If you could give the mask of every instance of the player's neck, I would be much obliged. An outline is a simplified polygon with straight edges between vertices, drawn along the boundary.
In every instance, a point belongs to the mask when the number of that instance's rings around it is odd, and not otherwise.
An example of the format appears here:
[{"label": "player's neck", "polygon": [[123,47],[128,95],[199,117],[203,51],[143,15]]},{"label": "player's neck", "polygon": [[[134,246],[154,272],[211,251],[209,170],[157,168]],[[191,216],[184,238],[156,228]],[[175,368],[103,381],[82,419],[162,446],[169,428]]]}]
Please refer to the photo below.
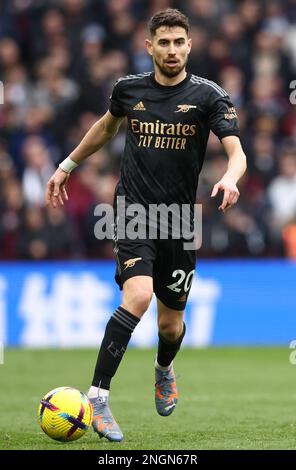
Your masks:
[{"label": "player's neck", "polygon": [[182,70],[179,75],[178,75],[174,77],[168,77],[164,75],[156,68],[155,71],[155,79],[160,85],[167,86],[173,86],[178,84],[184,80],[186,79],[187,73],[185,69]]}]

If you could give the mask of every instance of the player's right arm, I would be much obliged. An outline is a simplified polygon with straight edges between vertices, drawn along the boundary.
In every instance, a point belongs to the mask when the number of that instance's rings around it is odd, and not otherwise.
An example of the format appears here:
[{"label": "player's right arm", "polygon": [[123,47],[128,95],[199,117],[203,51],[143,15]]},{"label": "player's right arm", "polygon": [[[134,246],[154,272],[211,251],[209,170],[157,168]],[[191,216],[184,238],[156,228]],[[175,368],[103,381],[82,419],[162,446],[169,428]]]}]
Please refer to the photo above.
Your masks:
[{"label": "player's right arm", "polygon": [[79,144],[67,158],[63,161],[47,183],[46,194],[46,204],[52,205],[55,209],[59,204],[63,205],[68,198],[66,188],[66,184],[69,178],[71,171],[78,166],[81,162],[104,146],[117,132],[124,117],[114,117],[108,110],[107,113],[92,126]]}]

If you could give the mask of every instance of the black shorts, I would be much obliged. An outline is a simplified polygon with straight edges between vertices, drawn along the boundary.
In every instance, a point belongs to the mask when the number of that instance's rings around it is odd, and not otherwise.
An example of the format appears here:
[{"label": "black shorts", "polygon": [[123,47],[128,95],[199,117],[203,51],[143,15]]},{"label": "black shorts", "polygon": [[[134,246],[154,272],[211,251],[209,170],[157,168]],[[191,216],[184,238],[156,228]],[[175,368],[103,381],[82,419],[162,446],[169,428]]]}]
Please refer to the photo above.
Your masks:
[{"label": "black shorts", "polygon": [[151,276],[153,279],[153,289],[156,297],[168,307],[177,310],[184,310],[186,305],[195,269],[196,257],[196,250],[185,250],[183,245],[186,240],[178,239],[169,239],[165,240],[157,239],[138,239],[134,240],[124,239],[115,239],[113,241],[113,248],[115,255],[117,266],[115,279],[121,289],[125,281],[130,278],[141,275]]}]

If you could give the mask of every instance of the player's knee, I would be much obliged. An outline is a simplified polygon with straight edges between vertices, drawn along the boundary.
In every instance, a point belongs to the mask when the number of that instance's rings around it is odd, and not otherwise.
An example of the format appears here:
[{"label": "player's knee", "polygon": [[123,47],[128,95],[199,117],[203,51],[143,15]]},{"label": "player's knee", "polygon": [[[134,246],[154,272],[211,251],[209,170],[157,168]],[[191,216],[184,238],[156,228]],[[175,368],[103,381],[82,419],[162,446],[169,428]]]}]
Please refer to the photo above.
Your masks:
[{"label": "player's knee", "polygon": [[152,294],[153,294],[150,290],[146,290],[140,289],[139,291],[135,293],[134,301],[137,306],[137,307],[141,312],[145,313],[149,306],[152,298]]},{"label": "player's knee", "polygon": [[152,297],[153,291],[148,288],[136,287],[134,289],[129,291],[123,298],[123,305],[126,305],[129,310],[133,313],[137,315],[143,315],[149,307]]},{"label": "player's knee", "polygon": [[168,341],[173,342],[177,340],[182,334],[183,328],[183,324],[184,323],[180,324],[177,322],[169,322],[168,320],[164,320],[159,322],[158,327],[160,335],[163,337]]}]

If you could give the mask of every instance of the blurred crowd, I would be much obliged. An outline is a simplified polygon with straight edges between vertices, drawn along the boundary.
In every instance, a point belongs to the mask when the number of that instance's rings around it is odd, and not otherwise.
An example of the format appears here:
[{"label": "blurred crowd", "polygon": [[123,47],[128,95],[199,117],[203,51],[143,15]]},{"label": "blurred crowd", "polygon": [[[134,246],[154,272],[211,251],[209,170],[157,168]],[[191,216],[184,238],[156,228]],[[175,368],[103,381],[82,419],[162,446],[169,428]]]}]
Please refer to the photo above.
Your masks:
[{"label": "blurred crowd", "polygon": [[111,203],[118,178],[125,135],[124,126],[113,140],[72,173],[68,186],[69,201],[64,210],[46,208],[44,201],[45,184],[57,166],[79,142],[91,125],[107,110],[112,87],[118,77],[152,70],[152,64],[143,44],[147,35],[146,23],[153,13],[167,7],[176,7],[188,15],[192,25],[190,34],[194,42],[188,69],[193,73],[218,82],[229,94],[239,114],[242,143],[248,159],[248,172],[239,185],[241,196],[239,203],[223,216],[217,209],[219,201],[210,199],[211,189],[226,169],[227,161],[218,138],[211,134],[196,201],[203,204],[203,245],[198,257],[267,257],[282,256],[296,259],[296,0],[220,0],[189,0],[183,1],[147,0],[0,0],[0,79],[4,85],[4,103],[0,107],[0,259],[113,258],[111,242],[97,240],[94,236],[95,215],[94,208],[100,202]]}]

